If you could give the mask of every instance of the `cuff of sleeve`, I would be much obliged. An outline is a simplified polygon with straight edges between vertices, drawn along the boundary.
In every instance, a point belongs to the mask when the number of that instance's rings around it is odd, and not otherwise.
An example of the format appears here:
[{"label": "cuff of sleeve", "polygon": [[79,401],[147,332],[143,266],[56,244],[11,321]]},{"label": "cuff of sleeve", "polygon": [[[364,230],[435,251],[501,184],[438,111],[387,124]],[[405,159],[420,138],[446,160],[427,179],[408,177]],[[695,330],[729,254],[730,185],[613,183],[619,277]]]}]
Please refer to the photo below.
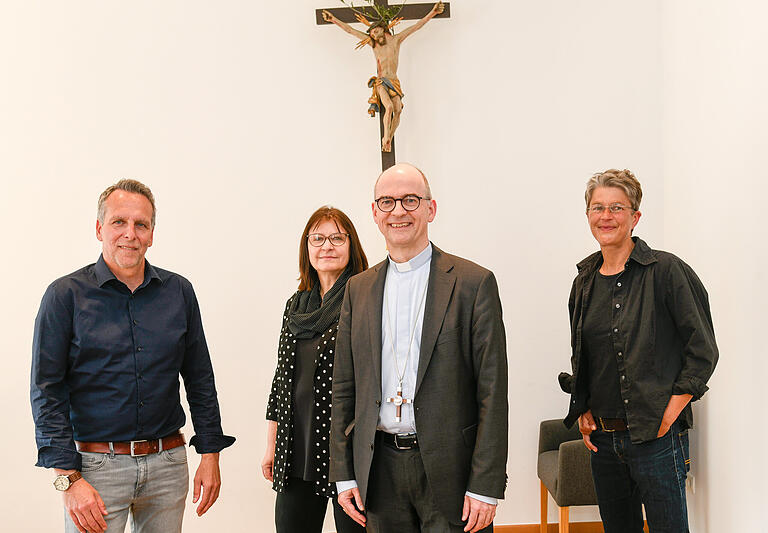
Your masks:
[{"label": "cuff of sleeve", "polygon": [[70,449],[51,446],[43,446],[38,451],[38,460],[35,466],[47,468],[57,468],[67,470],[72,469],[80,471],[82,467],[82,458],[79,452]]},{"label": "cuff of sleeve", "polygon": [[470,492],[471,491],[466,491],[465,494],[470,497],[476,500],[492,505],[498,505],[498,501],[496,498],[490,497],[485,496]]},{"label": "cuff of sleeve", "polygon": [[236,441],[235,437],[228,436],[221,434],[196,434],[190,440],[189,445],[194,447],[198,454],[211,453],[218,453],[223,449],[232,445]]},{"label": "cuff of sleeve", "polygon": [[347,480],[341,481],[336,482],[337,494],[358,487],[356,480]]},{"label": "cuff of sleeve", "polygon": [[692,394],[692,401],[698,400],[710,389],[703,381],[693,375],[692,377],[682,379],[677,381],[673,386],[672,393],[673,395],[688,394]]}]

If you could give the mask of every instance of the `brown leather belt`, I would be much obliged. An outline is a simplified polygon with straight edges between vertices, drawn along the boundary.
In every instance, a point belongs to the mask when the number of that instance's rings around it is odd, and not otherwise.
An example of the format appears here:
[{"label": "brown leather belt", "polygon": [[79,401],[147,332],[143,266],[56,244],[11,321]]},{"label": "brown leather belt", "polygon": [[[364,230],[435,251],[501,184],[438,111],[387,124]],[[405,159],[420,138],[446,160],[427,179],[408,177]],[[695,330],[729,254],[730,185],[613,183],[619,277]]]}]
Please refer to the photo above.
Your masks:
[{"label": "brown leather belt", "polygon": [[624,431],[628,430],[628,426],[626,420],[622,418],[608,418],[598,417],[599,427],[602,431],[610,432],[619,431]]},{"label": "brown leather belt", "polygon": [[111,453],[125,455],[130,455],[135,457],[158,453],[161,451],[171,449],[185,444],[184,436],[180,431],[160,439],[131,441],[125,442],[86,442],[76,441],[77,451],[100,453]]}]

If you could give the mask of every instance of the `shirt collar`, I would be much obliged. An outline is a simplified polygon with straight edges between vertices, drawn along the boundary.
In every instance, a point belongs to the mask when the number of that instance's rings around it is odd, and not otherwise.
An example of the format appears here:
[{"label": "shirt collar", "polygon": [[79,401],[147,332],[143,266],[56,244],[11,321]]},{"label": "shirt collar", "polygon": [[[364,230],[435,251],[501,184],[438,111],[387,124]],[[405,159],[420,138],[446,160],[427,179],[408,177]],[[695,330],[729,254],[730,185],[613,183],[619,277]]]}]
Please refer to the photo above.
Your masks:
[{"label": "shirt collar", "polygon": [[[101,287],[110,280],[117,280],[117,278],[109,268],[104,259],[101,253],[94,267],[94,271],[98,285]],[[162,279],[158,271],[145,258],[144,280],[140,286],[136,289],[146,286],[152,279],[158,279],[162,284]]]},{"label": "shirt collar", "polygon": [[430,262],[432,255],[432,246],[429,242],[425,249],[413,258],[408,261],[400,263],[395,262],[391,257],[388,257],[390,265],[394,266],[394,270],[400,273],[404,273],[416,270]]},{"label": "shirt collar", "polygon": [[[656,257],[653,251],[643,240],[635,236],[631,239],[636,243],[630,255],[629,260],[632,260],[644,266],[651,264],[657,261]],[[583,260],[577,264],[577,268],[580,273],[588,274],[600,266],[603,260],[602,253],[598,251]]]}]

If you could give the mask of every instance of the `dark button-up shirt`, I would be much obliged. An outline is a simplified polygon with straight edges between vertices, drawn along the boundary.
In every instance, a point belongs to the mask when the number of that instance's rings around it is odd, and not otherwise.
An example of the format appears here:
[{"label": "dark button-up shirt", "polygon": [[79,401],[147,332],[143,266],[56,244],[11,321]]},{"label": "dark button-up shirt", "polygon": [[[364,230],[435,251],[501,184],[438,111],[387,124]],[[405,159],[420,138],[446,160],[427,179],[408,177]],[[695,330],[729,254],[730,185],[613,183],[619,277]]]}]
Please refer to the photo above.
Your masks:
[{"label": "dark button-up shirt", "polygon": [[[716,365],[718,356],[707,293],[694,271],[679,258],[669,253],[650,249],[642,239],[633,236],[635,246],[621,276],[617,278],[611,301],[611,314],[604,319],[610,323],[611,338],[610,343],[619,371],[621,392],[632,442],[644,442],[656,438],[666,406],[672,395],[691,394],[695,402],[709,389],[706,384]],[[569,301],[572,338],[572,362],[573,378],[570,383],[571,401],[568,415],[564,422],[570,427],[588,408],[588,372],[582,372],[583,318],[589,302],[594,276],[602,264],[602,253],[596,252],[578,264],[578,275],[574,281]],[[689,403],[679,417],[683,429],[692,426],[692,411]]]},{"label": "dark button-up shirt", "polygon": [[117,279],[100,256],[98,261],[52,283],[45,293],[35,322],[30,392],[38,450],[38,466],[80,470],[81,461],[73,441],[125,441],[158,438],[173,433],[185,424],[185,415],[180,402],[179,373],[183,378],[195,432],[190,442],[198,453],[214,453],[232,444],[235,438],[223,435],[212,367],[202,325],[197,299],[189,281],[179,275],[145,264],[145,280],[133,293]]}]

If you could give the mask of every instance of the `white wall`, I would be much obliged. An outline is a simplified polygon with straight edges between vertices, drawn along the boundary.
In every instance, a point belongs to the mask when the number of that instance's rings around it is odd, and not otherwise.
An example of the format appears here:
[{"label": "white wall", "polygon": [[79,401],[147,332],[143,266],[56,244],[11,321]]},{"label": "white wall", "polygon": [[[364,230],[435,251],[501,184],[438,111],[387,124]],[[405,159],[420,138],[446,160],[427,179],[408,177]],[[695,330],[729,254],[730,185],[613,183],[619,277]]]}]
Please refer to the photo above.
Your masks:
[{"label": "white wall", "polygon": [[[0,351],[6,363],[0,394],[7,415],[0,453],[9,458],[0,492],[0,524],[40,531],[57,531],[63,514],[48,471],[32,467],[36,457],[28,402],[28,378],[32,325],[42,292],[51,280],[96,259],[100,249],[93,233],[96,197],[119,177],[137,177],[152,186],[158,201],[158,224],[149,261],[186,275],[196,286],[216,372],[225,431],[238,436],[236,445],[222,454],[222,498],[202,520],[188,507],[185,531],[270,531],[274,496],[257,468],[264,448],[264,408],[273,371],[281,308],[295,286],[298,237],[308,215],[318,206],[330,202],[352,216],[372,263],[384,257],[383,240],[370,219],[371,186],[379,170],[378,124],[366,115],[373,61],[369,50],[355,51],[353,39],[334,28],[314,26],[314,9],[337,2],[155,1],[9,1],[0,22],[0,169],[4,250],[0,264],[6,305],[0,307]],[[717,222],[723,197],[712,166],[693,167],[704,149],[723,167],[739,154],[756,154],[762,120],[749,116],[753,128],[738,135],[752,147],[728,144],[718,156],[690,96],[699,94],[696,64],[688,65],[686,33],[706,43],[702,48],[718,55],[721,41],[739,37],[738,14],[724,36],[717,33],[719,18],[713,11],[697,26],[685,18],[687,3],[611,1],[529,2],[453,0],[451,20],[435,20],[404,44],[400,69],[406,107],[397,138],[398,159],[418,163],[430,177],[439,208],[430,234],[441,248],[474,260],[496,271],[504,305],[510,363],[510,484],[496,523],[533,523],[539,519],[535,461],[538,421],[563,416],[567,403],[554,376],[568,366],[567,296],[577,261],[596,248],[583,219],[583,184],[592,172],[614,166],[633,169],[644,184],[643,220],[637,233],[658,247],[668,247],[690,261],[710,289],[724,361],[702,406],[697,487],[691,506],[704,523],[694,531],[728,531],[714,524],[734,522],[736,505],[710,510],[726,496],[712,480],[737,445],[715,431],[756,420],[757,393],[733,410],[739,391],[758,391],[757,338],[745,336],[740,313],[757,328],[762,316],[753,290],[733,291],[733,261],[706,252],[696,241],[708,235],[724,250],[734,236]],[[705,88],[721,126],[740,123],[722,110],[733,103],[744,116],[763,99],[757,86],[745,94],[725,86]],[[737,197],[739,207],[757,198],[758,161],[738,159],[752,186]],[[755,504],[757,483],[732,471],[726,488],[751,487]],[[754,256],[738,266],[744,286],[759,263]],[[719,81],[733,58],[717,55],[719,68],[707,74]],[[595,508],[573,510],[574,520],[596,520]],[[698,202],[689,202],[689,182],[713,184],[696,190]],[[758,210],[732,209],[752,226]],[[755,40],[751,60],[762,60],[761,48]]]},{"label": "white wall", "polygon": [[764,392],[767,367],[764,337],[768,249],[764,237],[768,137],[764,129],[768,121],[768,58],[768,37],[763,26],[768,10],[763,1],[730,2],[681,0],[664,4],[664,149],[665,245],[694,265],[709,289],[721,360],[697,415],[697,428],[692,434],[695,492],[689,499],[692,532],[768,532],[763,513],[766,500],[765,481],[768,471],[765,454],[766,428],[760,420],[767,404]]}]

